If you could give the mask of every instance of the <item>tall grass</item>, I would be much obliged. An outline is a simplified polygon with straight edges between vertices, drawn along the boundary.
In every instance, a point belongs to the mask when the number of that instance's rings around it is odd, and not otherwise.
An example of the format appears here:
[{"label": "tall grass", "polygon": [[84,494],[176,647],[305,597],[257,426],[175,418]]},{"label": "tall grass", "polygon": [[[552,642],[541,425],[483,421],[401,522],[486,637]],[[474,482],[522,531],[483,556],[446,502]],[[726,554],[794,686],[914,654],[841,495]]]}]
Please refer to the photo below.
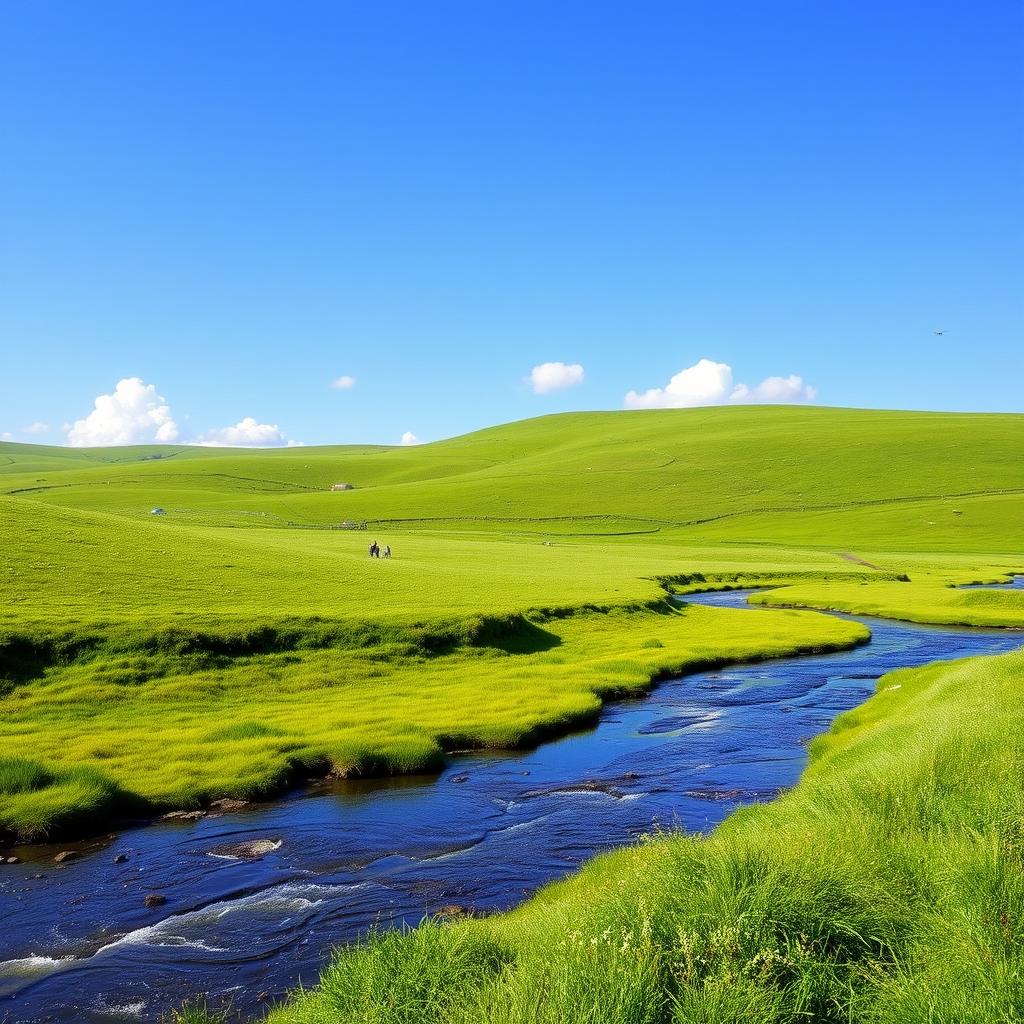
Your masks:
[{"label": "tall grass", "polygon": [[376,934],[338,955],[318,986],[269,1014],[268,1024],[724,1024],[786,1024],[851,1021],[896,1024],[1012,1024],[1021,1020],[1024,992],[1024,717],[1020,699],[1024,653],[899,671],[881,680],[877,695],[813,744],[811,764],[797,788],[772,804],[741,810],[707,839],[665,834],[594,860],[572,879],[549,887],[513,913],[443,924],[429,921],[413,932]]}]

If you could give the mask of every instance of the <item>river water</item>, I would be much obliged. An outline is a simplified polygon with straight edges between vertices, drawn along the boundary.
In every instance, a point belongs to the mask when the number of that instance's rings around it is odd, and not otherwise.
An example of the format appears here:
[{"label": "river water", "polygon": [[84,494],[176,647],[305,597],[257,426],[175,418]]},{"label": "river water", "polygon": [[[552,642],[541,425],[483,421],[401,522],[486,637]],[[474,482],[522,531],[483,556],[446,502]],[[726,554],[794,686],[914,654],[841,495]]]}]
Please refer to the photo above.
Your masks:
[{"label": "river water", "polygon": [[[19,851],[25,863],[0,867],[0,1023],[5,1024],[118,1024],[155,1021],[196,993],[207,993],[211,1007],[227,1001],[244,1017],[253,1017],[300,982],[314,984],[333,946],[354,939],[372,925],[416,924],[424,915],[450,905],[487,911],[512,907],[545,883],[564,876],[601,850],[628,843],[656,827],[709,831],[740,804],[769,799],[797,781],[806,761],[805,744],[839,713],[866,700],[879,676],[897,667],[1016,648],[1023,642],[1019,632],[930,627],[846,615],[871,626],[871,643],[846,652],[741,665],[663,682],[647,697],[609,704],[597,726],[526,753],[459,756],[439,775],[335,784],[301,792],[281,801],[190,823],[159,823],[82,847],[81,859],[57,866],[53,847]],[[744,608],[748,591],[688,596],[687,602]],[[233,856],[231,845],[261,840],[270,850],[257,859]],[[143,897],[156,891],[166,897],[166,905],[146,909]]]}]

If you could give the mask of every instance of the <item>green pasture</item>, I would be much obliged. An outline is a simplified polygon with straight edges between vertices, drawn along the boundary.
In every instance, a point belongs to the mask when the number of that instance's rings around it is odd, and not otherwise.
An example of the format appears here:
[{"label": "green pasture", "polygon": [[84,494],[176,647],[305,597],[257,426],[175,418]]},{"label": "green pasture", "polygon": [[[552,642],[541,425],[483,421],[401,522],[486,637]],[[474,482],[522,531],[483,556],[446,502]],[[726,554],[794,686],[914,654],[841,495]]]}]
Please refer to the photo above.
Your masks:
[{"label": "green pasture", "polygon": [[[455,744],[521,744],[595,714],[603,695],[644,686],[657,674],[711,661],[767,655],[853,639],[847,626],[812,615],[732,619],[725,612],[667,611],[665,591],[762,584],[778,588],[765,601],[947,622],[1018,626],[1024,619],[1024,593],[958,592],[952,583],[1003,577],[1024,567],[1024,417],[752,407],[550,416],[412,448],[342,447],[254,451],[168,446],[83,450],[0,443],[0,732],[12,775],[0,790],[0,820],[9,834],[25,836],[102,829],[114,813],[201,804],[218,795],[261,795],[313,774],[416,770],[435,764]],[[373,538],[393,546],[391,561],[366,557]]]}]

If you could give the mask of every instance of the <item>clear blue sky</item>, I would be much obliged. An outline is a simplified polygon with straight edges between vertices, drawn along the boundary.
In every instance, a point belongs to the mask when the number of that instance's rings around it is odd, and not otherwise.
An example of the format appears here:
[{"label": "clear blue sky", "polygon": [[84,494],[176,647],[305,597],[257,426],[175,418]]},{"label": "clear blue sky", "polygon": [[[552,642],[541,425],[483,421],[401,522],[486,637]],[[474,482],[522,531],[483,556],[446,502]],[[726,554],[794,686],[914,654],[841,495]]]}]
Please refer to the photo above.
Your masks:
[{"label": "clear blue sky", "polygon": [[[1024,6],[1016,0],[655,2],[277,3],[12,0],[0,24],[0,430],[18,440],[57,441],[123,378],[139,377],[165,399],[180,440],[209,436],[248,417],[304,443],[434,439],[501,421],[566,409],[623,407],[627,392],[657,389],[702,358],[732,366],[734,384],[797,374],[827,405],[1020,411],[1024,408],[1024,201]],[[523,379],[545,361],[582,365],[582,383],[537,395]],[[349,390],[329,387],[340,374],[357,378]]]}]

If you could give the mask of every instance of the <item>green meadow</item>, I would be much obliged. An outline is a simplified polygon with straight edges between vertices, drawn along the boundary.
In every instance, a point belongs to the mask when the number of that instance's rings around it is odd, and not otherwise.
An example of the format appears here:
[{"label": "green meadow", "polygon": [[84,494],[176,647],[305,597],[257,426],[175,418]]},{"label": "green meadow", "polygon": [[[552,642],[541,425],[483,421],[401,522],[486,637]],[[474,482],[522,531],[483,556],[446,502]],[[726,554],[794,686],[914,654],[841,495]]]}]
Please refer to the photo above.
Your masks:
[{"label": "green meadow", "polygon": [[[1024,566],[1024,421],[1022,417],[763,407],[562,415],[500,426],[452,440],[409,448],[346,447],[252,451],[162,446],[84,450],[0,443],[0,541],[7,556],[0,571],[0,829],[10,839],[34,839],[99,830],[117,815],[200,807],[219,797],[264,797],[312,776],[420,771],[440,765],[447,750],[476,746],[515,747],[593,719],[608,696],[640,690],[663,675],[709,664],[832,647],[864,639],[860,626],[785,610],[753,619],[732,611],[675,607],[666,592],[766,583],[765,603],[860,611],[926,621],[1014,626],[1024,624],[1024,595],[952,589],[954,583],[999,578]],[[371,539],[392,545],[391,561],[366,557]]]},{"label": "green meadow", "polygon": [[[851,646],[868,638],[863,626],[806,609],[837,609],[925,622],[1024,627],[1024,592],[955,589],[1024,570],[1024,417],[771,407],[554,415],[411,448],[341,447],[256,451],[171,446],[81,450],[0,443],[0,835],[7,843],[100,832],[115,819],[204,806],[221,797],[264,798],[312,778],[433,770],[452,749],[523,747],[595,719],[607,698],[638,693],[666,676],[714,665]],[[371,937],[328,969],[321,987],[273,1013],[274,1024],[466,1022],[1013,1021],[1024,996],[1020,704],[1021,655],[899,672],[815,745],[801,786],[772,805],[741,811],[708,839],[662,836],[600,859],[511,914]],[[670,592],[762,585],[760,613],[679,605]],[[392,545],[392,560],[368,558],[370,540]]]}]

